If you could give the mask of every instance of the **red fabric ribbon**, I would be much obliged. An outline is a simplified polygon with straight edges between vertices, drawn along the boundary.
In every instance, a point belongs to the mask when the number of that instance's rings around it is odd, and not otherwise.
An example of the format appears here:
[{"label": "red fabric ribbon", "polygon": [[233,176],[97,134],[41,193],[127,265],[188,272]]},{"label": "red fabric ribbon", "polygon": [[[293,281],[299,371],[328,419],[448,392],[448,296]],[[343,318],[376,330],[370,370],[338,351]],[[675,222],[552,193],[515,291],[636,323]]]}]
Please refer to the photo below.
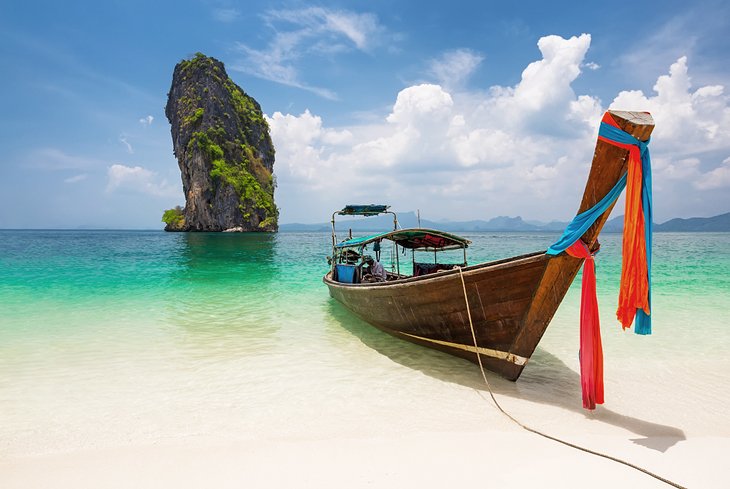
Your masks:
[{"label": "red fabric ribbon", "polygon": [[596,290],[596,284],[595,265],[593,255],[582,240],[578,240],[565,250],[570,256],[585,259],[583,268],[580,317],[580,359],[583,408],[595,410],[596,404],[604,404],[603,363],[603,356],[600,329],[600,323]]}]

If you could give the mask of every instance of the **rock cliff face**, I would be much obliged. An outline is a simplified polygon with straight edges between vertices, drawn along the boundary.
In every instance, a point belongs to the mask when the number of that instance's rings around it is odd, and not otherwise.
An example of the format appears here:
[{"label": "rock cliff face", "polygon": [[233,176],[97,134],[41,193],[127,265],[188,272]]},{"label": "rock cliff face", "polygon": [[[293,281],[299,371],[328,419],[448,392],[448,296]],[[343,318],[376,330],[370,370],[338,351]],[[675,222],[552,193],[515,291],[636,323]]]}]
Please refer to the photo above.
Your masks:
[{"label": "rock cliff face", "polygon": [[275,153],[268,126],[259,104],[229,78],[222,62],[199,53],[192,59],[182,61],[176,65],[165,111],[171,126],[174,152],[179,164],[186,201],[185,207],[166,211],[163,220],[168,231],[222,231],[236,228],[241,231],[278,231],[278,210],[274,201],[275,179],[273,173]]}]

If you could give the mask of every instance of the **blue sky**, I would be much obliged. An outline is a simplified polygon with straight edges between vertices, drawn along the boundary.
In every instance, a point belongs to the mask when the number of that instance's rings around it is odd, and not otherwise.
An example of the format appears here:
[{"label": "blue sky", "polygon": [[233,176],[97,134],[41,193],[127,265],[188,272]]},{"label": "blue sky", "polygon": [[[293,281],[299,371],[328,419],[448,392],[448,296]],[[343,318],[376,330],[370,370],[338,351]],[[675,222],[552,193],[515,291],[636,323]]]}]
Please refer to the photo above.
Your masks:
[{"label": "blue sky", "polygon": [[516,7],[503,2],[454,1],[245,2],[204,0],[172,2],[4,2],[0,7],[0,103],[0,228],[159,228],[162,210],[185,202],[164,109],[175,63],[199,51],[222,60],[234,81],[259,101],[270,123],[276,149],[277,203],[281,210],[280,222],[321,222],[345,203],[388,203],[400,211],[418,210],[428,219],[487,219],[501,214],[539,220],[570,219],[579,203],[601,113],[608,108],[651,111],[657,123],[651,146],[654,163],[655,216],[659,223],[672,217],[710,216],[730,211],[730,62],[730,6],[721,1],[677,2],[519,2]]}]

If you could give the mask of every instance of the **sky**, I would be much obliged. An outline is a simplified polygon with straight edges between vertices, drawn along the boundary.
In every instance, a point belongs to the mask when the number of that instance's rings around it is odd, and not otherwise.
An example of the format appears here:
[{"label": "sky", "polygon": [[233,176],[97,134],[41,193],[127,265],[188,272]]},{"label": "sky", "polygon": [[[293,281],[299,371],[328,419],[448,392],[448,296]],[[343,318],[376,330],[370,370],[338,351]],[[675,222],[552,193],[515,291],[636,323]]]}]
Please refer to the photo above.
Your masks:
[{"label": "sky", "polygon": [[674,217],[706,217],[730,212],[730,3],[722,1],[563,2],[419,1],[229,1],[225,0],[50,2],[2,2],[0,15],[0,228],[89,228],[160,229],[162,211],[184,203],[181,179],[164,110],[175,64],[200,52],[221,60],[233,80],[260,103],[269,123],[276,151],[276,199],[282,224],[327,222],[333,211],[353,202],[389,204],[396,211],[416,211],[429,220],[465,220],[509,216],[538,221],[570,220],[580,203],[602,113],[608,109],[650,111],[657,123],[651,140],[655,220],[660,223]]}]

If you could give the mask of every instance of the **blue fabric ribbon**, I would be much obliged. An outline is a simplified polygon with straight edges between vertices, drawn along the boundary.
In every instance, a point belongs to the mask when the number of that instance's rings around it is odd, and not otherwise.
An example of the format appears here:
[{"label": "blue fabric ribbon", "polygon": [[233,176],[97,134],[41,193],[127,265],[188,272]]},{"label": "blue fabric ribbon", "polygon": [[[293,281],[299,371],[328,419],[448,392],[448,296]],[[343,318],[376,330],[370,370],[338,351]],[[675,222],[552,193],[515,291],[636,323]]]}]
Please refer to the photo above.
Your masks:
[{"label": "blue fabric ribbon", "polygon": [[[649,291],[649,304],[651,309],[651,258],[653,223],[651,162],[648,147],[649,140],[642,142],[629,134],[609,124],[601,122],[598,136],[623,144],[637,145],[640,149],[642,169],[642,201],[645,224],[645,233]],[[577,215],[566,228],[562,236],[546,250],[548,255],[557,255],[569,247],[581,237],[591,226],[616,200],[626,186],[627,174],[625,173],[611,190],[597,203],[589,209]],[[639,308],[636,315],[634,327],[635,333],[644,335],[651,334],[651,317]]]},{"label": "blue fabric ribbon", "polygon": [[614,187],[597,203],[589,209],[575,216],[571,223],[567,226],[563,234],[558,241],[549,247],[546,253],[550,255],[557,255],[569,247],[579,239],[592,225],[616,200],[626,186],[627,176],[625,172]]},{"label": "blue fabric ribbon", "polygon": [[[648,302],[651,312],[651,275],[653,222],[652,189],[652,183],[651,162],[648,147],[649,139],[644,143],[639,141],[639,146],[641,150],[642,170],[642,201],[644,216],[647,266],[648,292]],[[648,335],[652,333],[651,324],[651,317],[642,310],[637,310],[634,328],[636,334]]]}]

